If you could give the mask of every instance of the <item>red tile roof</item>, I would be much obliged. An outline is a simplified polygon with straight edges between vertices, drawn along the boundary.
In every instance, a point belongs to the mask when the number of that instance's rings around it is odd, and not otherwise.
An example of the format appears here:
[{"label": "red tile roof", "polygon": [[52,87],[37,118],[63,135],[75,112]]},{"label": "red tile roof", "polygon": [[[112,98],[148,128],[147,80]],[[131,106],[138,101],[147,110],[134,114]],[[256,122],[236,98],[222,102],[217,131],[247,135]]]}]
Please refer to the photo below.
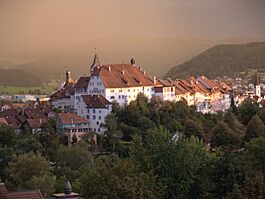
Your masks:
[{"label": "red tile roof", "polygon": [[77,89],[82,89],[80,88],[84,89],[87,88],[90,78],[90,77],[83,76],[85,77],[80,77],[76,84],[75,84],[74,88]]},{"label": "red tile roof", "polygon": [[24,122],[27,123],[32,129],[41,128],[46,124],[47,124],[48,120],[43,118],[37,118],[35,119],[28,119]]},{"label": "red tile roof", "polygon": [[60,113],[59,112],[58,117],[60,120],[62,124],[73,124],[71,123],[77,124],[84,123],[88,123],[88,120],[83,118],[80,116],[74,113]]},{"label": "red tile roof", "polygon": [[12,192],[8,193],[8,198],[6,199],[43,199],[43,197],[40,191],[39,190],[37,191],[32,191],[16,192]]},{"label": "red tile roof", "polygon": [[8,123],[4,117],[0,117],[0,126],[3,125],[8,125]]},{"label": "red tile roof", "polygon": [[7,199],[8,196],[8,192],[6,187],[4,183],[0,183],[0,199]]},{"label": "red tile roof", "polygon": [[134,65],[130,64],[110,64],[108,65],[102,65],[98,67],[95,67],[94,71],[93,71],[91,76],[94,76],[99,75],[103,83],[106,88],[118,88],[131,87],[150,86],[154,85],[153,80],[148,77],[146,73],[139,68]]},{"label": "red tile roof", "polygon": [[106,98],[101,95],[82,95],[82,97],[84,101],[87,106],[87,107],[92,108],[106,108],[106,106],[111,104],[111,102],[109,102]]}]

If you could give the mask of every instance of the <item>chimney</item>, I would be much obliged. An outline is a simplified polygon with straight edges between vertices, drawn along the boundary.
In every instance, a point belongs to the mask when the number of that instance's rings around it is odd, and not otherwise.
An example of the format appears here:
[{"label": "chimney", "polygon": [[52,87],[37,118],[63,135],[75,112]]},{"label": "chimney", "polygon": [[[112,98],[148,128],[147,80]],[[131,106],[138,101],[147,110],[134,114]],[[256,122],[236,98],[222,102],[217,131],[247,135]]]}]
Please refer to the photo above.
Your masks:
[{"label": "chimney", "polygon": [[123,76],[125,73],[125,71],[123,69],[122,72]]},{"label": "chimney", "polygon": [[111,66],[110,67],[109,65],[108,70],[111,71]]},{"label": "chimney", "polygon": [[156,80],[157,82],[156,77],[157,76],[154,76],[153,79],[153,83],[156,84]]},{"label": "chimney", "polygon": [[146,75],[146,71],[143,71],[143,74]]}]

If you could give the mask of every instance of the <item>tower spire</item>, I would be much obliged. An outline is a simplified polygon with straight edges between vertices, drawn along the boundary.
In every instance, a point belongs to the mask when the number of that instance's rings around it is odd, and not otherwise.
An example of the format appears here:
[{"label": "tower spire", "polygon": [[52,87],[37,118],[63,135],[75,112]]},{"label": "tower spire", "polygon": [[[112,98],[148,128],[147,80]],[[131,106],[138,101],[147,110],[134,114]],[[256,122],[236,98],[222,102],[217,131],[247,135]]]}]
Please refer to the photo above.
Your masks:
[{"label": "tower spire", "polygon": [[100,65],[100,64],[98,56],[96,52],[96,47],[94,48],[95,52],[94,58],[92,64],[90,68],[90,72],[92,73],[95,67]]}]

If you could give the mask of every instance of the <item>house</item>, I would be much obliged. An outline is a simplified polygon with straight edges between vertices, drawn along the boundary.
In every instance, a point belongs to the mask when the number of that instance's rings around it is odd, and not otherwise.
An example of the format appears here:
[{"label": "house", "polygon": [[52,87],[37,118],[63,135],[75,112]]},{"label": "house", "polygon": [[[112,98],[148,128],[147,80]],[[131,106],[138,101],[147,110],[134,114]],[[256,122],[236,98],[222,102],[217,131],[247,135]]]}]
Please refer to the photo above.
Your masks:
[{"label": "house", "polygon": [[16,107],[12,102],[8,101],[5,101],[1,103],[0,106],[0,112],[8,110],[15,110],[16,108]]},{"label": "house", "polygon": [[43,199],[43,197],[40,191],[39,190],[31,191],[25,191],[13,192],[9,192],[6,187],[4,183],[0,183],[0,198],[3,199]]},{"label": "house", "polygon": [[66,80],[62,88],[58,90],[50,96],[50,100],[52,105],[52,109],[58,109],[62,111],[63,112],[69,112],[73,111],[73,102],[74,87],[75,83],[73,79],[70,76],[70,72],[68,69],[66,72]]},{"label": "house", "polygon": [[105,123],[105,117],[110,113],[112,109],[112,105],[104,96],[100,95],[82,95],[80,99],[77,103],[76,110],[78,115],[89,120],[89,131],[93,131],[99,134],[103,134],[105,130],[103,126],[101,125]]},{"label": "house", "polygon": [[36,118],[34,119],[26,119],[22,125],[22,129],[27,131],[28,132],[32,132],[30,133],[35,134],[43,132],[46,128],[47,122],[48,124],[48,119],[46,118]]},{"label": "house", "polygon": [[88,120],[80,116],[75,113],[58,113],[56,124],[57,132],[61,134],[61,135],[65,135],[68,136],[68,140],[69,144],[73,141],[73,136],[76,136],[77,140],[81,140],[83,135],[87,133],[88,131]]}]

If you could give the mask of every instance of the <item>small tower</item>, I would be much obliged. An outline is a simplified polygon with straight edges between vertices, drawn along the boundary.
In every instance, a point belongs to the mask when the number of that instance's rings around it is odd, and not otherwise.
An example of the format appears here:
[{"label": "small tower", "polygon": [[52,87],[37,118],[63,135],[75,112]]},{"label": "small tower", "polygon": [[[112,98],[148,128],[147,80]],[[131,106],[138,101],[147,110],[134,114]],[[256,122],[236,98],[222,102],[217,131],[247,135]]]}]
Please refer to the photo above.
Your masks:
[{"label": "small tower", "polygon": [[131,65],[135,65],[135,60],[133,56],[130,61],[131,63]]},{"label": "small tower", "polygon": [[66,70],[66,78],[65,85],[69,85],[71,77],[71,75],[70,70]]},{"label": "small tower", "polygon": [[259,77],[257,72],[255,76],[254,89],[254,94],[259,97],[261,97],[261,89]]},{"label": "small tower", "polygon": [[100,65],[99,58],[98,57],[96,53],[95,53],[92,65],[90,67],[90,72],[92,73],[95,67],[101,66]]},{"label": "small tower", "polygon": [[64,198],[73,199],[77,199],[79,198],[79,194],[78,193],[72,192],[72,190],[71,185],[69,181],[68,180],[65,184],[64,189],[64,193],[61,193],[53,194],[52,197],[58,199],[66,199]]}]

